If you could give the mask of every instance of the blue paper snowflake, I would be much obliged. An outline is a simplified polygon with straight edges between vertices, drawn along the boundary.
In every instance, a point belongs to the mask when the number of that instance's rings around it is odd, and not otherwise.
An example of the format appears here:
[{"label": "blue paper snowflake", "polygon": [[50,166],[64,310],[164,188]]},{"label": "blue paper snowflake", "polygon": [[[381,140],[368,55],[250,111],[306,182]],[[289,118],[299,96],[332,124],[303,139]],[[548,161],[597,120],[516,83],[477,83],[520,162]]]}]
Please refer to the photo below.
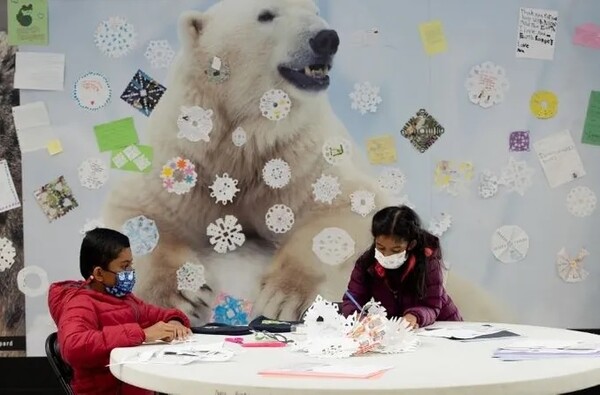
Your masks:
[{"label": "blue paper snowflake", "polygon": [[142,71],[138,70],[121,96],[121,99],[133,106],[145,115],[149,116],[167,89]]},{"label": "blue paper snowflake", "polygon": [[250,302],[224,294],[220,294],[217,299],[218,304],[213,309],[213,316],[212,320],[215,322],[231,325],[247,325],[249,322],[249,316],[251,312],[251,306]]},{"label": "blue paper snowflake", "polygon": [[128,220],[123,224],[122,231],[129,239],[133,256],[140,256],[148,254],[156,247],[159,237],[158,230],[154,221],[142,215],[135,217]]}]

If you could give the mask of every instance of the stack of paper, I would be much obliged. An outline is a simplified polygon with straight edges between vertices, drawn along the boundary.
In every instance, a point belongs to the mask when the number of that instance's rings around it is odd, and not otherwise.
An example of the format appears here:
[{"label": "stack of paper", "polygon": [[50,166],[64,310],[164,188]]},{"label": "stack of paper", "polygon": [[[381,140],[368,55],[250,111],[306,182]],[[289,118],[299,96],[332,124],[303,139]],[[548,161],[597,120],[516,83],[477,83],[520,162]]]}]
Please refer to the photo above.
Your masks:
[{"label": "stack of paper", "polygon": [[495,351],[493,357],[506,361],[529,360],[540,359],[584,357],[600,357],[600,344],[591,344],[578,341],[560,340],[527,339],[500,348]]},{"label": "stack of paper", "polygon": [[495,327],[488,325],[470,325],[468,326],[459,326],[450,328],[446,327],[440,328],[425,328],[418,333],[419,336],[428,337],[438,337],[463,341],[473,341],[504,338],[509,337],[515,337],[520,335],[501,328]]}]

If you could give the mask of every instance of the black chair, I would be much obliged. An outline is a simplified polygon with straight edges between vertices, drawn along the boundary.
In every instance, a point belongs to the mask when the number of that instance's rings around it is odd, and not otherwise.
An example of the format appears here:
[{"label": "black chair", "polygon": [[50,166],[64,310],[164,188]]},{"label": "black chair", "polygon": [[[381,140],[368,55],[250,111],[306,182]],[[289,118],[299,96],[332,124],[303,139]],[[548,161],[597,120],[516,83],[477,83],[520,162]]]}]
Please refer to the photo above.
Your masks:
[{"label": "black chair", "polygon": [[72,378],[72,368],[61,358],[58,341],[57,334],[55,331],[54,333],[50,334],[46,340],[45,347],[47,358],[53,370],[63,389],[67,395],[75,395],[70,385],[70,382]]}]

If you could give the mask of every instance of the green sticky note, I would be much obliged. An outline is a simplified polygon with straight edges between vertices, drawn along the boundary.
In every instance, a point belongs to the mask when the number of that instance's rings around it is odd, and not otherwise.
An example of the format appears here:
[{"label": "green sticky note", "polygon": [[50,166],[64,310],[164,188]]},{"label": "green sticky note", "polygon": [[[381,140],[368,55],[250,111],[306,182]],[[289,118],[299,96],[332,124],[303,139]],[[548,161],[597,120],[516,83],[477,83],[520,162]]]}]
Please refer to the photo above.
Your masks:
[{"label": "green sticky note", "polygon": [[48,5],[47,0],[8,0],[8,7],[7,11],[8,21],[8,41],[10,45],[48,45]]},{"label": "green sticky note", "polygon": [[138,138],[133,118],[129,117],[103,124],[97,125],[94,128],[96,138],[100,152],[112,151],[127,147],[138,143]]},{"label": "green sticky note", "polygon": [[596,145],[600,145],[600,91],[591,91],[584,126],[582,137],[582,143]]},{"label": "green sticky note", "polygon": [[111,167],[116,169],[139,172],[148,172],[152,169],[153,153],[153,148],[150,146],[133,144],[127,147],[115,150],[112,151],[111,160]]}]

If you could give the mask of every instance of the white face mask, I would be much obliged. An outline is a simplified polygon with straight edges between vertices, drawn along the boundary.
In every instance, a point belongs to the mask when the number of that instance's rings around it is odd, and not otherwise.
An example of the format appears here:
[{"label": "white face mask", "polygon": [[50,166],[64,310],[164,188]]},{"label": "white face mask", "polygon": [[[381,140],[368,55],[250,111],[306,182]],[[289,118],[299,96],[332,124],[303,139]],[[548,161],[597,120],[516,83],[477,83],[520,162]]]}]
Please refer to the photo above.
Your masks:
[{"label": "white face mask", "polygon": [[392,270],[401,267],[405,263],[406,259],[406,250],[389,256],[384,256],[379,250],[375,249],[375,258],[383,268]]}]

